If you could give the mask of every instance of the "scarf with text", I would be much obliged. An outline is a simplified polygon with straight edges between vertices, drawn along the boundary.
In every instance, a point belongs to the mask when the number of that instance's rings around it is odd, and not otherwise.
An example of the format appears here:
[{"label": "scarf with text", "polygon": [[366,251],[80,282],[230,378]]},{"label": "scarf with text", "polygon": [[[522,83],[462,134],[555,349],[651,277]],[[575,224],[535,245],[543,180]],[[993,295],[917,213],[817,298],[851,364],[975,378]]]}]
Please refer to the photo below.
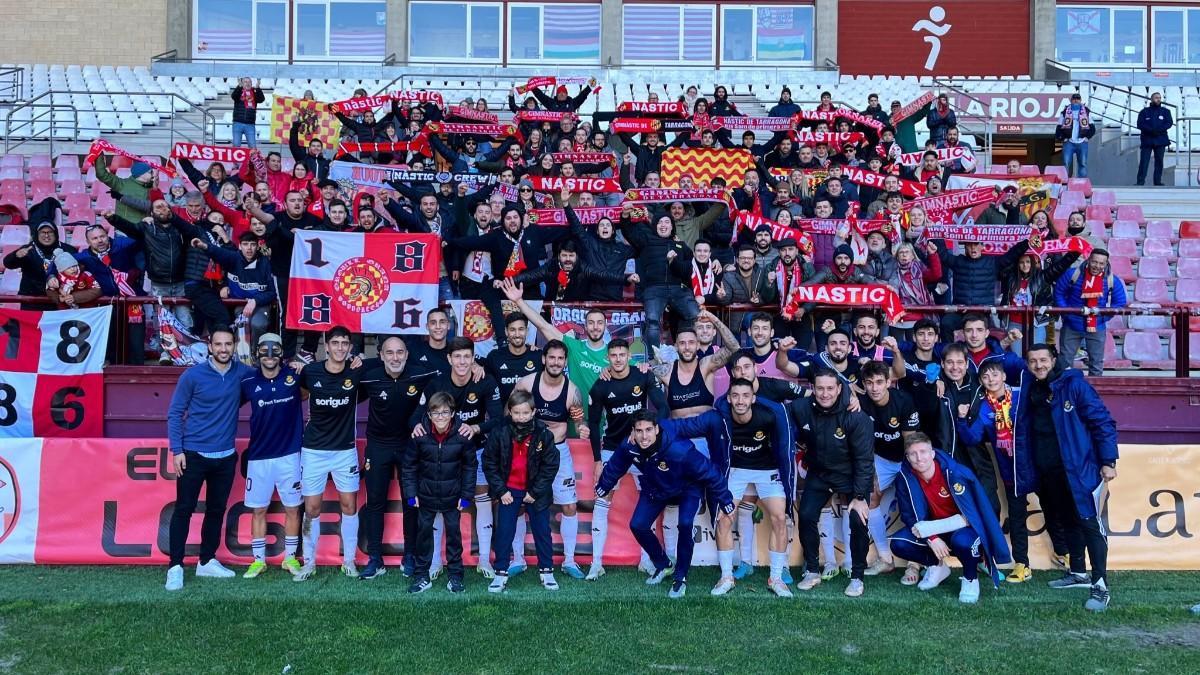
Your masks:
[{"label": "scarf with text", "polygon": [[953,213],[978,205],[990,202],[995,197],[995,190],[991,186],[944,192],[935,196],[924,197],[905,202],[901,207],[906,212],[918,206],[924,209],[930,223],[945,223],[953,221]]},{"label": "scarf with text", "polygon": [[191,161],[211,161],[235,164],[240,164],[246,161],[249,155],[250,148],[240,147],[214,146],[184,142],[176,142],[172,148],[170,158],[175,159],[182,158]]},{"label": "scarf with text", "polygon": [[635,112],[655,116],[661,116],[688,117],[689,111],[685,102],[654,102],[628,101],[620,103],[617,107],[617,112]]},{"label": "scarf with text", "polygon": [[[507,202],[519,202],[519,190],[517,186],[509,184],[498,184],[493,193],[503,196]],[[553,197],[547,194],[534,192],[533,197],[533,201],[538,204],[544,206],[553,206]]]},{"label": "scarf with text", "polygon": [[823,121],[833,126],[838,119],[844,119],[856,124],[870,128],[878,133],[883,129],[883,123],[873,118],[845,108],[825,111],[819,110],[802,110],[793,116],[793,121]]},{"label": "scarf with text", "polygon": [[892,126],[896,126],[901,121],[915,114],[923,108],[933,102],[935,96],[932,91],[927,91],[915,100],[905,105],[891,115],[890,121]]},{"label": "scarf with text", "polygon": [[[593,225],[606,218],[614,222],[620,219],[622,211],[621,207],[582,207],[572,209],[582,225]],[[550,208],[543,209],[535,209],[530,212],[529,221],[532,224],[555,226],[563,226],[568,224],[564,209]]]},{"label": "scarf with text", "polygon": [[[544,87],[552,87],[558,85],[583,85],[589,83],[589,78],[585,77],[568,77],[538,76],[540,77],[530,77],[524,85],[519,85],[515,88],[519,94],[524,94],[533,89],[540,89]],[[598,91],[599,87],[595,90]]]},{"label": "scarf with text", "polygon": [[[1104,294],[1105,275],[1093,275],[1085,268],[1081,297],[1085,306],[1094,309],[1098,307]],[[1098,328],[1098,316],[1091,312],[1085,319],[1086,331],[1090,333],[1096,332]]]},{"label": "scarf with text", "polygon": [[711,116],[703,127],[696,123],[697,128],[740,130],[745,130],[769,132],[789,131],[794,129],[794,123],[792,119],[784,117],[758,117],[736,116]]},{"label": "scarf with text", "polygon": [[[871,284],[817,284],[795,286],[792,302],[785,311],[794,314],[801,304],[814,303],[821,305],[857,307],[876,306],[882,309],[890,324],[902,319],[904,310],[900,297],[891,286]],[[854,269],[850,266],[848,273]],[[835,267],[834,274],[838,275]]]},{"label": "scarf with text", "polygon": [[498,116],[494,113],[484,111],[480,111],[470,107],[464,106],[450,106],[447,111],[447,117],[464,119],[479,122],[493,124],[498,124],[499,120]]},{"label": "scarf with text", "polygon": [[[938,156],[938,164],[946,164],[966,158],[970,160],[974,158],[973,152],[968,148],[959,146],[960,147],[952,147],[940,148],[934,151]],[[897,162],[904,166],[920,166],[923,161],[923,157],[926,151],[922,150],[917,152],[907,153],[900,154]]]},{"label": "scarf with text", "polygon": [[360,152],[373,153],[388,153],[409,152],[429,157],[433,154],[428,139],[428,132],[423,131],[408,141],[382,142],[343,142],[339,144],[337,155]]},{"label": "scarf with text", "polygon": [[438,122],[428,122],[425,128],[429,133],[442,134],[460,134],[495,137],[515,137],[519,142],[523,142],[523,138],[515,124],[473,124]]},{"label": "scarf with text", "polygon": [[931,224],[926,226],[922,232],[922,239],[941,239],[960,243],[971,242],[986,244],[998,244],[1010,246],[1022,241],[1031,239],[1032,229],[1027,225],[971,225],[949,224]]},{"label": "scarf with text", "polygon": [[551,154],[554,163],[561,164],[569,162],[575,164],[585,164],[608,165],[614,168],[617,164],[617,160],[615,154],[610,152],[599,152],[579,151],[577,152],[559,152]]},{"label": "scarf with text", "polygon": [[792,131],[788,136],[796,143],[812,147],[820,143],[825,143],[836,152],[840,152],[842,148],[848,145],[861,146],[866,144],[867,140],[866,135],[861,132],[828,132]]},{"label": "scarf with text", "polygon": [[697,201],[703,201],[724,203],[733,211],[732,199],[725,188],[695,188],[691,189],[671,188],[636,188],[625,191],[623,204],[638,203],[663,203]]},{"label": "scarf with text", "polygon": [[532,122],[539,123],[546,122],[557,123],[566,118],[578,119],[577,115],[572,112],[523,109],[514,115],[514,119],[519,122]]},{"label": "scarf with text", "polygon": [[443,99],[441,93],[434,91],[421,91],[401,90],[373,96],[351,98],[335,102],[329,105],[332,112],[348,113],[352,114],[374,109],[388,104],[392,101],[417,102],[423,103],[432,102],[439,106],[443,105]]},{"label": "scarf with text", "polygon": [[110,153],[125,157],[137,162],[145,163],[153,169],[173,178],[177,175],[174,169],[151,161],[122,149],[103,139],[96,139],[92,143],[82,166],[85,171],[89,168],[102,153]]},{"label": "scarf with text", "polygon": [[565,189],[571,192],[618,193],[622,191],[619,180],[615,178],[591,178],[577,177],[569,178],[558,176],[529,176],[528,178],[532,184],[535,191],[546,192],[560,192]]},{"label": "scarf with text", "polygon": [[[887,176],[879,174],[857,167],[847,167],[842,168],[844,178],[860,186],[874,187],[882,190]],[[926,188],[922,183],[904,179],[899,179],[900,185],[900,192],[903,196],[911,198],[920,197],[925,194]]]},{"label": "scarf with text", "polygon": [[662,121],[651,118],[619,118],[613,120],[610,124],[610,130],[614,133],[628,133],[632,134],[658,132],[663,128]]}]

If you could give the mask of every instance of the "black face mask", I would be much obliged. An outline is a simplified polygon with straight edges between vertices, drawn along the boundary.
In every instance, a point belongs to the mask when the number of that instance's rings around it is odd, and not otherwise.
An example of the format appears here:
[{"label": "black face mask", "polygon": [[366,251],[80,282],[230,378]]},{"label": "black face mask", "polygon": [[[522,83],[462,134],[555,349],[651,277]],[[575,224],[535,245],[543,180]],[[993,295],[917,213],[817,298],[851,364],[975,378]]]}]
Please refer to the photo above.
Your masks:
[{"label": "black face mask", "polygon": [[512,428],[516,437],[520,438],[524,438],[532,435],[534,428],[534,420],[531,418],[528,422],[520,423],[512,420]]}]

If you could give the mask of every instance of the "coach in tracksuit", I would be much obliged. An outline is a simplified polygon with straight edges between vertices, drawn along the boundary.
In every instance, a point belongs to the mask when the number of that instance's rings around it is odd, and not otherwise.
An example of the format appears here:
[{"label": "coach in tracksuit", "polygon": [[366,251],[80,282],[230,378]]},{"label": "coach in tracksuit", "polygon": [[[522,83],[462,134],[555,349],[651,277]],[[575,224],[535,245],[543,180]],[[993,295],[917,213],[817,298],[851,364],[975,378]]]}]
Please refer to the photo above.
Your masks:
[{"label": "coach in tracksuit", "polygon": [[[632,416],[632,442],[622,443],[604,467],[595,489],[597,497],[606,497],[630,468],[635,467],[641,471],[641,493],[630,522],[630,530],[639,544],[649,555],[656,569],[646,583],[651,585],[658,584],[673,571],[672,598],[683,597],[686,591],[686,578],[690,567],[694,544],[692,537],[681,537],[678,543],[677,560],[673,566],[653,530],[653,525],[668,505],[679,505],[679,527],[681,532],[690,532],[701,502],[706,496],[715,503],[721,519],[731,520],[735,507],[725,479],[714,463],[698,451],[677,426],[678,420],[658,420],[654,413],[643,409]],[[694,425],[706,424],[710,420],[720,424],[719,418],[705,414],[692,419]]]},{"label": "coach in tracksuit", "polygon": [[870,417],[861,412],[850,412],[841,401],[841,380],[835,371],[821,367],[813,375],[814,396],[810,398],[796,399],[789,406],[798,442],[805,447],[804,463],[807,467],[805,486],[798,505],[798,528],[805,558],[806,574],[798,585],[799,590],[810,590],[821,583],[819,518],[822,510],[834,495],[848,501],[850,526],[851,580],[845,591],[849,597],[859,597],[863,591],[863,579],[869,545],[868,527],[869,499],[874,487],[874,429]]}]

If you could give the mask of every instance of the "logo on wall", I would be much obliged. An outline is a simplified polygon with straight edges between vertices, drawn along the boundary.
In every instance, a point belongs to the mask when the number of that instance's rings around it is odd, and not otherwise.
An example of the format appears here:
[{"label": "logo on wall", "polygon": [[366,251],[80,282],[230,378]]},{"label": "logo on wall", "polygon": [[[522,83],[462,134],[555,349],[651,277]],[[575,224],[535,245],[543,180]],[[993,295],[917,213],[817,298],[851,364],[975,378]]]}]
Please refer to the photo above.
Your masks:
[{"label": "logo on wall", "polygon": [[940,25],[946,19],[946,12],[941,6],[935,5],[929,10],[929,18],[920,20],[915,23],[911,30],[918,33],[926,30],[931,34],[924,36],[923,40],[931,46],[924,66],[926,71],[934,71],[941,49],[941,37],[945,36],[952,28],[951,24]]},{"label": "logo on wall", "polygon": [[0,544],[4,541],[14,529],[21,512],[21,501],[20,490],[15,470],[4,458],[0,456]]}]

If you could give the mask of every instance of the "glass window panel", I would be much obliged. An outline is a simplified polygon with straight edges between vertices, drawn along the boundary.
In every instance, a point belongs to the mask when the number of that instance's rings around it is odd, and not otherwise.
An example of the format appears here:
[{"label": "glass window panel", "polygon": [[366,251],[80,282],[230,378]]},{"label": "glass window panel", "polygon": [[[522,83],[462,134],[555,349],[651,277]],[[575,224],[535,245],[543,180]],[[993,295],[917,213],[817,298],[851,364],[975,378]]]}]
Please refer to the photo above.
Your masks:
[{"label": "glass window panel", "polygon": [[471,6],[472,31],[470,56],[474,58],[491,59],[499,59],[500,53],[500,6],[479,6]]},{"label": "glass window panel", "polygon": [[623,19],[623,52],[625,60],[631,62],[658,61],[678,61],[680,49],[680,33],[678,28],[680,17],[680,8],[670,5],[625,5]]},{"label": "glass window panel", "polygon": [[1123,10],[1119,9],[1113,11],[1114,19],[1114,62],[1127,64],[1131,63],[1140,64],[1145,62],[1144,50],[1145,36],[1145,12],[1139,9],[1131,10]]},{"label": "glass window panel", "polygon": [[757,7],[757,61],[811,61],[813,57],[811,47],[812,25],[813,19],[811,7],[783,7]]},{"label": "glass window panel", "polygon": [[543,9],[543,42],[544,58],[556,61],[566,60],[600,62],[600,41],[601,9],[600,5],[568,4],[570,5],[545,5]]},{"label": "glass window panel", "polygon": [[297,20],[296,31],[296,56],[326,56],[326,16],[327,6],[322,4],[297,4],[295,8]]},{"label": "glass window panel", "polygon": [[747,8],[724,9],[722,27],[722,60],[727,61],[749,61],[753,60],[754,24],[754,15],[752,10]]},{"label": "glass window panel", "polygon": [[261,2],[256,5],[255,42],[255,54],[262,56],[267,55],[285,57],[287,53],[287,6],[283,3],[271,3]]},{"label": "glass window panel", "polygon": [[683,10],[684,16],[684,31],[683,60],[689,62],[712,62],[713,58],[714,17],[715,13],[712,7],[685,6]]},{"label": "glass window panel", "polygon": [[1057,7],[1056,46],[1056,59],[1063,62],[1094,63],[1110,63],[1109,47],[1110,41],[1110,10],[1105,8],[1079,6]]},{"label": "glass window panel", "polygon": [[246,55],[251,54],[253,45],[251,12],[252,8],[251,0],[197,0],[197,30],[195,52],[197,56]]},{"label": "glass window panel", "polygon": [[410,7],[410,55],[414,57],[434,57],[465,58],[467,54],[467,38],[466,34],[467,8],[465,4],[453,3],[412,3]]},{"label": "glass window panel", "polygon": [[509,34],[510,52],[509,57],[513,59],[536,59],[541,58],[539,27],[541,16],[541,8],[537,6],[515,5],[511,8]]},{"label": "glass window panel", "polygon": [[337,2],[332,5],[329,42],[329,52],[331,56],[372,57],[382,57],[386,50],[386,3],[374,2]]},{"label": "glass window panel", "polygon": [[1184,23],[1184,12],[1180,10],[1165,10],[1155,9],[1154,14],[1154,59],[1157,64],[1182,64],[1185,58],[1183,29]]},{"label": "glass window panel", "polygon": [[1191,65],[1200,65],[1200,9],[1189,9],[1187,13],[1188,43],[1187,47],[1188,61]]}]

